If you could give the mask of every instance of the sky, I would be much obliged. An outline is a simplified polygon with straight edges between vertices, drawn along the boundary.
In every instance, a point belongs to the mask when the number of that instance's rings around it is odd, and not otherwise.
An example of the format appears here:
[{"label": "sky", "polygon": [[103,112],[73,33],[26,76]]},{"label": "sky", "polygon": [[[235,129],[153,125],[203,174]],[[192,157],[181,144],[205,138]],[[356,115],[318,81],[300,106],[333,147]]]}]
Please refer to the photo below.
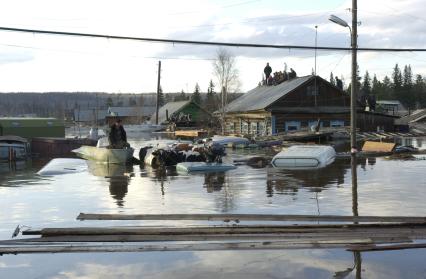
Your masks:
[{"label": "sky", "polygon": [[[315,26],[317,26],[317,46],[350,47],[349,30],[327,20],[332,13],[351,22],[351,0],[185,0],[180,1],[102,0],[61,0],[16,0],[2,2],[0,13],[0,26],[21,28],[167,39],[192,40],[224,42],[315,46]],[[210,79],[215,80],[212,66],[219,47],[139,42],[106,39],[57,36],[0,31],[0,92],[92,91],[118,93],[156,92],[158,61],[162,60],[161,81],[163,92],[193,92],[196,82],[200,85],[202,91],[206,91]],[[426,48],[426,6],[423,0],[358,0],[359,47],[396,48]],[[236,57],[241,85],[240,90],[245,92],[255,87],[261,79],[264,67],[268,61],[274,71],[284,70],[284,64],[296,70],[299,76],[311,74],[315,61],[314,50],[241,48],[229,47],[225,48]],[[390,75],[395,64],[403,65],[410,64],[414,73],[426,76],[426,53],[382,53],[362,52],[357,56],[361,75],[367,70],[381,79],[386,75]],[[346,51],[317,51],[317,74],[328,80],[331,72],[343,79],[347,86],[350,79],[350,53]]]}]

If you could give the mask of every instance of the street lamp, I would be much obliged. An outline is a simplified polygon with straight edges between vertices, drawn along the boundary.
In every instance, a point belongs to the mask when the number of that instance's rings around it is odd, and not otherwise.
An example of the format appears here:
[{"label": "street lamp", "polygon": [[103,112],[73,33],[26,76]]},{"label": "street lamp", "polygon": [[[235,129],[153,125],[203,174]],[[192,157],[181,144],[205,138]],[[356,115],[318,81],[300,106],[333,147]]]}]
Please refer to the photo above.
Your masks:
[{"label": "street lamp", "polygon": [[354,155],[357,153],[356,132],[356,121],[357,83],[357,0],[352,0],[352,29],[346,21],[334,15],[330,15],[329,20],[343,27],[348,27],[350,32],[351,38],[352,60],[351,72],[351,93],[350,97],[351,105],[351,121],[350,119],[351,127],[350,138],[351,150],[351,154]]}]

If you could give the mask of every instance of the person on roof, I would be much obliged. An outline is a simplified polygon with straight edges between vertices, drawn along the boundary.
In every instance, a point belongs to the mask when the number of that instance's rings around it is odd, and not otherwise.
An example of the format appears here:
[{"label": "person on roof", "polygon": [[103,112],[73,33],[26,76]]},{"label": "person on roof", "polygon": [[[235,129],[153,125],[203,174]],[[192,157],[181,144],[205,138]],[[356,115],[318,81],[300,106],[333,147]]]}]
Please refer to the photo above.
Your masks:
[{"label": "person on roof", "polygon": [[268,82],[268,80],[272,72],[272,69],[269,65],[269,63],[267,63],[264,69],[265,78]]},{"label": "person on roof", "polygon": [[291,68],[290,67],[290,71],[288,75],[289,79],[292,79],[297,77],[297,73]]}]

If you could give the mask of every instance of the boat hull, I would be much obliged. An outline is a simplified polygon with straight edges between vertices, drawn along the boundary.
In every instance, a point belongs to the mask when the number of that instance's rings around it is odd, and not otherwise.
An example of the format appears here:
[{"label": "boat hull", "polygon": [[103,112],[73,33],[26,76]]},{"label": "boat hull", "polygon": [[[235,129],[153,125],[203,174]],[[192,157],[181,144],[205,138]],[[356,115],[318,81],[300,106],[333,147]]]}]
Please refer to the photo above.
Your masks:
[{"label": "boat hull", "polygon": [[83,146],[73,151],[78,157],[88,160],[100,162],[110,164],[124,164],[128,162],[133,158],[134,148],[120,149],[113,149],[101,148],[90,146]]}]

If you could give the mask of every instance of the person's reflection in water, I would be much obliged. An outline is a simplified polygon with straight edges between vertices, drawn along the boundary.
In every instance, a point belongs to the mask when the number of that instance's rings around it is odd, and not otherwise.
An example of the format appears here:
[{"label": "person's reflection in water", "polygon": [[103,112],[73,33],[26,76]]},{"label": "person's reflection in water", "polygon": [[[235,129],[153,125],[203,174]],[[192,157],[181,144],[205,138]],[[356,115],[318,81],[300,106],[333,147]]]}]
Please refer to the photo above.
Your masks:
[{"label": "person's reflection in water", "polygon": [[117,206],[121,208],[122,207],[124,206],[124,199],[128,191],[128,187],[130,178],[126,176],[115,176],[110,178],[110,183],[109,188],[110,194],[116,201]]},{"label": "person's reflection in water", "polygon": [[224,185],[225,181],[225,174],[224,172],[220,172],[218,173],[205,173],[204,178],[204,187],[206,187],[207,192],[210,193],[217,191],[221,191]]}]

